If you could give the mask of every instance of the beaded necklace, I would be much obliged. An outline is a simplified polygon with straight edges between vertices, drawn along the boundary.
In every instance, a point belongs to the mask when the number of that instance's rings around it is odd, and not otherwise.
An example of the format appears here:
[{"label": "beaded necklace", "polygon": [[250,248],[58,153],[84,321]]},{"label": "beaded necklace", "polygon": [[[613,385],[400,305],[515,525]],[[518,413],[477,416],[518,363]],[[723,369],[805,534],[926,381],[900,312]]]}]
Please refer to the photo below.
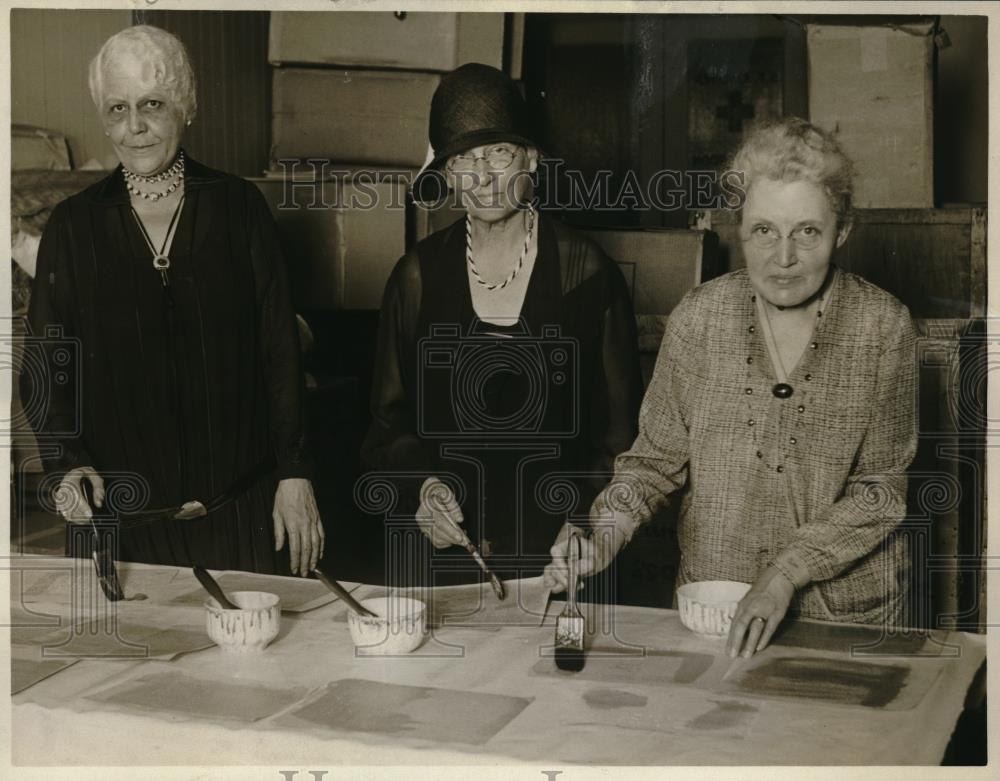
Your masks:
[{"label": "beaded necklace", "polygon": [[[123,166],[123,172],[128,192],[133,195],[154,202],[171,194],[180,186],[184,178],[184,166],[185,160],[183,150],[180,150],[177,158],[171,166],[158,174],[147,176],[136,174]],[[160,192],[153,192],[141,190],[137,185],[158,183],[172,180],[167,190]]]},{"label": "beaded necklace", "polygon": [[[787,374],[774,336],[768,312],[762,296],[758,293],[754,297],[757,307],[759,320],[763,328],[766,343],[778,381],[772,388],[773,395],[778,398],[785,399],[793,395],[794,389],[788,382]],[[831,282],[819,300],[816,317],[813,323],[813,332],[826,307],[833,286]]]},{"label": "beaded necklace", "polygon": [[514,280],[524,263],[531,242],[535,220],[535,211],[533,206],[528,208],[528,227],[524,245],[517,263],[506,279],[500,283],[490,284],[483,280],[477,269],[473,258],[472,247],[471,219],[467,214],[466,225],[466,240],[467,248],[466,257],[469,268],[477,283],[485,287],[489,290],[503,289]]}]

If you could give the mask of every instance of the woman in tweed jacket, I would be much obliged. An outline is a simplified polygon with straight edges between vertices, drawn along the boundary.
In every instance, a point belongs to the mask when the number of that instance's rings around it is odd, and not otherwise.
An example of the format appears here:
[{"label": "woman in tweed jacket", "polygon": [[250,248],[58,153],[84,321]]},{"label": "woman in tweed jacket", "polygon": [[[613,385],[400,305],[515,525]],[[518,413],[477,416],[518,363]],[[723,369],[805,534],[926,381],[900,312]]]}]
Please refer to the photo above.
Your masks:
[{"label": "woman in tweed jacket", "polygon": [[[595,502],[591,513],[595,532],[583,545],[583,571],[601,571],[641,525],[682,487],[679,539],[681,551],[679,581],[732,580],[754,584],[737,609],[729,638],[728,653],[749,655],[765,646],[788,610],[804,617],[834,621],[900,624],[906,603],[908,551],[904,538],[891,533],[905,516],[906,470],[916,451],[917,427],[914,330],[906,307],[888,293],[829,262],[850,233],[851,165],[833,138],[802,120],[789,119],[754,132],[735,156],[732,169],[745,175],[746,198],[742,208],[741,234],[747,266],[692,290],[670,316],[652,380],[642,405],[638,439],[615,462],[615,477]],[[566,526],[555,545],[546,577],[565,589]]]}]

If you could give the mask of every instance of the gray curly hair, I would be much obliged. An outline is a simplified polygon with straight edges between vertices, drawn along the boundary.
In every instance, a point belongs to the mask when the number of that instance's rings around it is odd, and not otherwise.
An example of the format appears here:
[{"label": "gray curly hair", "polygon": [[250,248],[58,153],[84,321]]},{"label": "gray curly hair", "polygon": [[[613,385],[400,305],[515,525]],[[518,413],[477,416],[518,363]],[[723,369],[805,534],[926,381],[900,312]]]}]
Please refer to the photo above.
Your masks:
[{"label": "gray curly hair", "polygon": [[852,211],[854,166],[834,136],[798,117],[789,117],[758,126],[747,136],[730,161],[728,170],[742,173],[744,191],[748,190],[755,179],[763,177],[779,181],[811,181],[823,189],[837,218],[838,229],[850,221]]},{"label": "gray curly hair", "polygon": [[146,25],[137,25],[123,30],[108,39],[90,63],[89,72],[89,87],[94,104],[100,109],[103,92],[103,76],[108,64],[120,55],[131,55],[153,65],[155,81],[166,90],[172,99],[183,111],[185,120],[193,119],[197,109],[195,77],[184,45],[177,37],[157,27]]}]

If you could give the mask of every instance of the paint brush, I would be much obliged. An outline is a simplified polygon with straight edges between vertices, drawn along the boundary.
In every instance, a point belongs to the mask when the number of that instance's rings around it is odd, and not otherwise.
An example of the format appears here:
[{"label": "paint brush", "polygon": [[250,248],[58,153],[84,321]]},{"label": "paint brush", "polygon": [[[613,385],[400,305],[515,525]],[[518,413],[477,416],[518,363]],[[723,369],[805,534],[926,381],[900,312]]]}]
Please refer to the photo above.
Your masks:
[{"label": "paint brush", "polygon": [[576,672],[582,670],[585,661],[584,650],[584,639],[585,621],[576,604],[577,582],[577,566],[580,555],[579,537],[573,533],[570,538],[568,548],[575,547],[575,551],[567,550],[569,574],[567,588],[567,603],[564,610],[557,619],[555,645],[555,657],[556,665],[559,669]]},{"label": "paint brush", "polygon": [[450,518],[445,517],[456,532],[461,535],[462,539],[461,544],[473,558],[483,572],[489,579],[493,590],[498,599],[502,601],[506,599],[506,592],[502,581],[491,571],[478,551],[460,525],[455,522]]},{"label": "paint brush", "polygon": [[341,600],[345,602],[350,609],[361,616],[378,617],[375,613],[362,605],[339,583],[330,577],[317,566],[312,571],[317,577],[330,591],[338,596]]}]

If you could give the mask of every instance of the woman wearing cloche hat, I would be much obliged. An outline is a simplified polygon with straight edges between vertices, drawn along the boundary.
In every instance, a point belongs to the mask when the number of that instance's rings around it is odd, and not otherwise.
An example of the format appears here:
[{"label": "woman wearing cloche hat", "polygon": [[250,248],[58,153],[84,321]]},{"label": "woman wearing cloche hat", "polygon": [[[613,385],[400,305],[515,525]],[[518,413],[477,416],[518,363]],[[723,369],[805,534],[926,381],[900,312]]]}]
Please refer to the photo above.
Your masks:
[{"label": "woman wearing cloche hat", "polygon": [[431,101],[429,136],[433,154],[413,185],[417,200],[440,200],[450,188],[464,206],[466,217],[424,239],[398,261],[386,285],[381,313],[371,404],[373,420],[362,451],[367,463],[397,484],[400,500],[397,513],[416,513],[416,522],[437,553],[427,548],[413,579],[437,584],[477,578],[475,567],[461,548],[466,536],[478,547],[492,569],[511,578],[539,574],[549,559],[549,547],[568,515],[585,512],[610,473],[615,456],[634,440],[642,391],[634,314],[622,271],[592,242],[538,210],[531,200],[540,147],[526,105],[516,85],[504,72],[473,62],[444,76]]}]

